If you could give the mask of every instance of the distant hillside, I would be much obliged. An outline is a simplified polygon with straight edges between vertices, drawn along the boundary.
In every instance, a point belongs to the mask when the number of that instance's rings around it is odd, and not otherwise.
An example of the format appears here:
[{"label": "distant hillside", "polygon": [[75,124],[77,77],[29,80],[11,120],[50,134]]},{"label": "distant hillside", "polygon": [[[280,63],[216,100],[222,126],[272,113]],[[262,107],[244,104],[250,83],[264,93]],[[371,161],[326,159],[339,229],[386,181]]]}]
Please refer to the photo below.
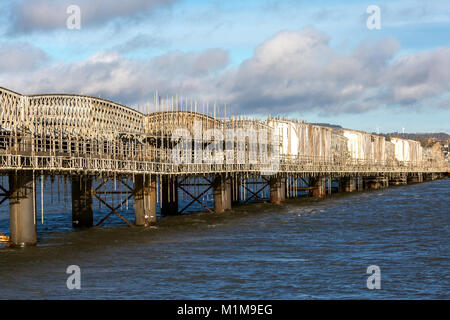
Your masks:
[{"label": "distant hillside", "polygon": [[[418,141],[425,147],[429,147],[433,145],[437,142],[440,142],[442,145],[450,143],[450,135],[446,133],[442,132],[438,133],[401,133],[397,132],[387,133],[379,133],[372,132],[372,134],[376,135],[380,135],[387,138],[394,137]],[[327,127],[334,129],[342,129],[342,126],[328,123],[311,123],[311,124],[320,126]]]},{"label": "distant hillside", "polygon": [[339,129],[343,128],[339,125],[337,125],[326,123],[312,123],[310,124],[320,126],[327,127],[335,129]]},{"label": "distant hillside", "polygon": [[433,139],[433,138],[439,141],[445,141],[449,139],[450,139],[450,135],[446,133],[405,133],[393,132],[395,133],[390,133],[382,134],[380,135],[395,137],[406,139],[416,140],[425,139]]},{"label": "distant hillside", "polygon": [[422,146],[429,146],[435,143],[435,142],[448,143],[450,140],[450,135],[446,133],[440,132],[442,133],[406,133],[392,132],[394,133],[389,133],[379,134],[381,135],[386,137],[386,138],[390,137],[394,137],[419,141],[421,142]]}]

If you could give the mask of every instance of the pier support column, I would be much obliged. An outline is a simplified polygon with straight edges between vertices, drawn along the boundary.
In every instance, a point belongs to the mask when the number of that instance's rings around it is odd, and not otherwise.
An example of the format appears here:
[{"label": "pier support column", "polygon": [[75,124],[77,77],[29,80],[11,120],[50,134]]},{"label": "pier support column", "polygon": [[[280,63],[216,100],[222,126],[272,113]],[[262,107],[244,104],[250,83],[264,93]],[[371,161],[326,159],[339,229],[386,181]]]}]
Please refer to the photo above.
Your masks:
[{"label": "pier support column", "polygon": [[358,191],[362,191],[364,190],[363,179],[362,177],[358,176],[355,178],[356,182],[356,190]]},{"label": "pier support column", "polygon": [[144,226],[146,227],[156,225],[157,220],[156,213],[156,179],[153,175],[153,177],[141,175],[135,175],[135,197],[134,201],[135,219],[135,226]]},{"label": "pier support column", "polygon": [[37,242],[36,225],[36,218],[34,214],[34,210],[33,199],[35,195],[35,191],[33,188],[33,177],[32,172],[21,172],[21,173],[9,175],[9,183],[10,195],[9,199],[10,207],[10,241],[13,246],[24,246],[35,245]]},{"label": "pier support column", "polygon": [[389,184],[391,185],[400,186],[398,185],[403,185],[407,184],[407,179],[406,175],[400,174],[401,175],[396,175],[389,178]]},{"label": "pier support column", "polygon": [[401,175],[399,179],[400,181],[400,185],[406,185],[407,183],[407,176],[405,175]]},{"label": "pier support column", "polygon": [[339,191],[342,192],[353,192],[356,190],[357,186],[357,182],[356,178],[352,177],[341,177],[339,181]]},{"label": "pier support column", "polygon": [[227,210],[231,210],[232,208],[233,199],[232,198],[232,185],[233,181],[231,177],[228,177],[226,180],[226,196]]},{"label": "pier support column", "polygon": [[389,186],[389,180],[387,177],[381,176],[370,176],[365,178],[365,184],[367,189],[370,189],[375,190],[385,188]]},{"label": "pier support column", "polygon": [[309,181],[309,186],[314,188],[310,190],[310,195],[314,196],[312,197],[322,198],[326,197],[326,179],[323,177],[311,177]]},{"label": "pier support column", "polygon": [[366,183],[367,189],[376,190],[381,189],[381,185],[380,184],[377,180],[378,179],[370,179],[370,178],[366,180]]},{"label": "pier support column", "polygon": [[163,176],[162,179],[161,199],[162,197],[161,215],[165,216],[178,215],[178,180],[176,176]]},{"label": "pier support column", "polygon": [[421,173],[414,173],[416,174],[412,174],[408,175],[407,179],[407,183],[418,183],[423,182],[423,177]]},{"label": "pier support column", "polygon": [[87,228],[93,226],[93,211],[92,188],[92,178],[88,176],[78,176],[72,176],[71,183],[72,209],[72,226],[75,228]]},{"label": "pier support column", "polygon": [[231,186],[231,192],[232,200],[231,198],[232,204],[232,205],[237,204],[240,202],[240,182],[239,177],[235,176],[232,178],[230,178]]},{"label": "pier support column", "polygon": [[431,173],[424,173],[423,176],[423,180],[426,181],[430,181],[434,180],[434,176],[433,175],[435,174]]},{"label": "pier support column", "polygon": [[270,188],[270,202],[276,204],[280,204],[284,202],[285,202],[286,197],[285,178],[277,177],[271,177],[270,180],[269,184]]},{"label": "pier support column", "polygon": [[215,213],[223,212],[227,210],[231,210],[231,183],[230,179],[225,178],[223,175],[219,175],[214,179],[213,183],[214,211]]}]

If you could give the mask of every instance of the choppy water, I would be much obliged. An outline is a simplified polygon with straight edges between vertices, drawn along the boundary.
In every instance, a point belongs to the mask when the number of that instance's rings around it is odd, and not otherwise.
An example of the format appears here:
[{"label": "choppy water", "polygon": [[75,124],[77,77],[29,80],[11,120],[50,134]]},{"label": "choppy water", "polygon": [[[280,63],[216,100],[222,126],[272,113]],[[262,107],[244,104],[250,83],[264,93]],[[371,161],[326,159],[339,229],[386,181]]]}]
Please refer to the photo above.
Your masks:
[{"label": "choppy water", "polygon": [[[70,215],[61,206],[47,209],[46,224],[38,227],[39,246],[22,249],[0,248],[0,274],[1,298],[41,299],[54,298],[101,299],[108,298],[131,299],[311,299],[383,298],[415,299],[430,298],[449,299],[450,275],[449,232],[450,210],[450,179],[353,194],[336,194],[323,200],[307,199],[290,200],[283,206],[256,204],[236,207],[232,212],[214,215],[205,213],[159,219],[158,228],[147,229],[131,228],[119,224],[82,231],[72,231]],[[66,286],[66,267],[74,264],[81,267],[81,290],[68,290]],[[368,265],[378,265],[381,270],[381,290],[368,290],[366,285]],[[0,231],[8,231],[8,216],[4,212],[0,217]]]}]

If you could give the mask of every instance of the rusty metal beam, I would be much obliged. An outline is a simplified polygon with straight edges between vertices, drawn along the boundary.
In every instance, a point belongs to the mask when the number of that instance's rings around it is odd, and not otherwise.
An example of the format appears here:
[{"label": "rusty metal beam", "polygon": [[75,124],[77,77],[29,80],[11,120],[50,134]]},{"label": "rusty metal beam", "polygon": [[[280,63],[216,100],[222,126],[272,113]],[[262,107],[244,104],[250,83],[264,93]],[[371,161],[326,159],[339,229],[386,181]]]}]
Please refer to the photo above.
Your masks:
[{"label": "rusty metal beam", "polygon": [[270,186],[270,183],[267,183],[257,191],[256,192],[256,193],[251,190],[247,187],[248,183],[244,184],[246,185],[243,185],[244,188],[251,193],[252,193],[252,196],[247,199],[244,203],[244,204],[248,202],[253,198],[255,197],[257,198],[264,203],[269,203],[263,199],[262,198],[258,196],[258,193],[262,191],[267,187]]},{"label": "rusty metal beam", "polygon": [[131,199],[134,195],[135,194],[130,194],[128,197],[120,202],[119,205],[114,208],[111,206],[101,198],[99,196],[95,195],[94,196],[102,203],[112,211],[109,213],[96,224],[96,226],[99,226],[105,221],[113,214],[115,214],[117,215],[125,222],[131,227],[133,227],[133,224],[131,223],[116,211],[126,203],[127,200]]},{"label": "rusty metal beam", "polygon": [[179,186],[179,188],[193,199],[190,203],[185,206],[180,212],[181,213],[185,210],[195,202],[197,202],[210,213],[214,213],[214,211],[209,208],[205,205],[199,200],[198,199],[209,191],[213,186],[211,184],[207,189],[203,191],[200,195],[196,196],[193,195],[181,186]]}]

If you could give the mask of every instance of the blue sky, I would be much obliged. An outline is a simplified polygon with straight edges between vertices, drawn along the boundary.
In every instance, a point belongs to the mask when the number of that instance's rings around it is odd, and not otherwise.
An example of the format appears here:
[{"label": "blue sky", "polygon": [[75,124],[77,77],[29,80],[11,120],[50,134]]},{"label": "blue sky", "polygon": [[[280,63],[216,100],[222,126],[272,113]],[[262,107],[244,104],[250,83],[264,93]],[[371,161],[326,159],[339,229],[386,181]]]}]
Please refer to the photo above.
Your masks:
[{"label": "blue sky", "polygon": [[[176,94],[226,103],[233,112],[252,115],[277,114],[300,118],[310,122],[328,122],[366,131],[375,131],[377,126],[384,132],[405,130],[409,132],[424,131],[450,132],[450,36],[450,3],[433,1],[246,1],[132,0],[128,1],[84,0],[10,0],[1,2],[0,9],[8,14],[2,16],[0,32],[0,85],[23,93],[62,92],[81,93],[104,97],[134,106],[142,100],[142,89],[150,94],[155,90],[167,95]],[[81,12],[81,30],[67,30],[65,23],[68,16],[65,10],[69,4],[79,5]],[[379,5],[381,16],[381,30],[369,30],[366,26],[368,5]]]}]

